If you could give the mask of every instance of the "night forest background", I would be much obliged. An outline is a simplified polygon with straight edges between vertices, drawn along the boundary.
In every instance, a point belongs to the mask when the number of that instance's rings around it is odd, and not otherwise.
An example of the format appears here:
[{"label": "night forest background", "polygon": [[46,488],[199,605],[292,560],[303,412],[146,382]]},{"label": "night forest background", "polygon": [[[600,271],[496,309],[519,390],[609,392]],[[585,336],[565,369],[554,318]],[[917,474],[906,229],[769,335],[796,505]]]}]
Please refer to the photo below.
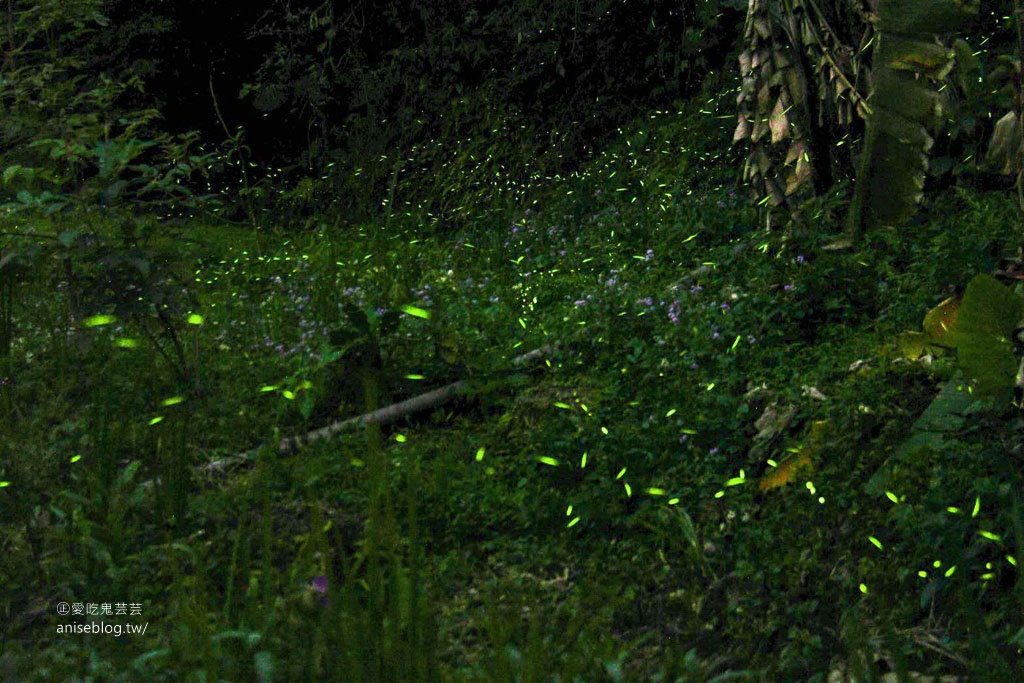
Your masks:
[{"label": "night forest background", "polygon": [[0,672],[2,681],[1003,681],[1024,680],[1024,286],[1024,3],[1020,0],[393,0],[387,1],[4,0],[0,9]]}]

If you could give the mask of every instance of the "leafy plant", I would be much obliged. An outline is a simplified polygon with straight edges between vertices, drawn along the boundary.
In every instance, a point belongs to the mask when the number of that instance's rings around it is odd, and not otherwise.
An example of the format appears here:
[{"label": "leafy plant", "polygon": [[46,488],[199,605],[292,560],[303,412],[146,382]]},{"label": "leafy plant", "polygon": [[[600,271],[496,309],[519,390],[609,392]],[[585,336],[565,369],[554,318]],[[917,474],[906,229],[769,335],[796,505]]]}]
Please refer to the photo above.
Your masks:
[{"label": "leafy plant", "polygon": [[[289,401],[297,401],[297,407],[303,419],[308,420],[316,413],[326,417],[327,411],[345,410],[358,413],[370,412],[378,407],[377,402],[387,394],[386,363],[381,349],[385,339],[398,331],[402,316],[399,310],[386,310],[369,307],[362,308],[349,301],[343,301],[340,306],[347,324],[328,331],[328,342],[314,364],[305,366],[283,382],[282,395]],[[370,406],[366,401],[371,395],[375,397]]]},{"label": "leafy plant", "polygon": [[[846,139],[856,122],[867,113],[863,84],[866,67],[864,52],[872,37],[871,17],[860,2],[817,3],[804,0],[755,0],[749,4],[739,64],[743,83],[738,100],[739,112],[733,143],[746,142],[749,149],[743,175],[775,207],[810,189],[821,195],[844,173],[844,160],[834,142]],[[773,146],[785,143],[785,155],[772,156]]]},{"label": "leafy plant", "polygon": [[143,80],[135,74],[121,81],[104,73],[91,74],[87,42],[108,25],[101,3],[88,0],[69,4],[45,1],[26,8],[10,2],[9,57],[4,63],[5,113],[0,135],[5,144],[1,159],[6,211],[42,210],[53,213],[73,202],[110,207],[130,202],[151,204],[163,212],[177,212],[196,205],[202,197],[194,195],[196,176],[204,173],[215,157],[192,150],[198,136],[194,133],[171,136],[158,128],[160,113],[153,107],[132,107],[125,104],[144,92]]},{"label": "leafy plant", "polygon": [[858,235],[866,229],[886,224],[899,224],[910,216],[923,194],[923,187],[932,140],[928,132],[940,119],[941,109],[937,85],[953,68],[954,52],[935,42],[934,36],[955,31],[961,24],[966,11],[977,11],[978,2],[920,0],[912,3],[883,0],[878,5],[878,23],[873,56],[871,94],[867,102],[867,127],[847,223],[849,235]]},{"label": "leafy plant", "polygon": [[997,405],[1006,405],[1017,381],[1018,365],[1015,350],[1014,335],[1024,317],[1024,299],[989,275],[981,274],[972,279],[961,299],[948,299],[927,313],[924,322],[924,332],[905,333],[898,338],[901,351],[907,358],[915,359],[931,349],[956,349],[959,364],[966,378],[972,382],[970,390],[980,398],[994,398]]}]

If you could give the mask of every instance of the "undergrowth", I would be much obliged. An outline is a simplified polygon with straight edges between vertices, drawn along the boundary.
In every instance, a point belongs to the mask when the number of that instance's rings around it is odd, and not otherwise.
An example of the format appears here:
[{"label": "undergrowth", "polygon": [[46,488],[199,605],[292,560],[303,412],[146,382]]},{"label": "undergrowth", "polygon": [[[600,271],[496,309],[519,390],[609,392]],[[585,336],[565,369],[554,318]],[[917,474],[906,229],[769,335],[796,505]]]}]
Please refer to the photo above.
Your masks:
[{"label": "undergrowth", "polygon": [[[1007,196],[965,194],[941,200],[911,233],[871,235],[860,252],[824,250],[828,224],[812,236],[771,230],[715,176],[687,179],[712,157],[687,130],[718,131],[696,109],[643,122],[576,176],[550,179],[548,196],[507,223],[476,224],[457,232],[425,233],[414,216],[389,226],[333,224],[326,216],[311,233],[266,233],[258,246],[251,231],[187,222],[176,239],[129,236],[94,217],[67,240],[28,218],[2,243],[9,260],[0,305],[3,346],[0,519],[4,672],[14,680],[325,680],[374,681],[825,680],[830,672],[919,672],[1014,680],[1021,672],[1019,413],[977,413],[939,449],[916,452],[879,485],[870,484],[953,373],[947,361],[911,363],[894,358],[895,337],[1014,246],[1016,218]],[[456,400],[280,456],[275,441],[461,380],[470,381]],[[144,634],[64,633],[69,624],[146,627]],[[203,466],[247,450],[235,470]],[[540,361],[517,366],[514,357],[544,348]],[[60,615],[59,602],[86,614]]]}]

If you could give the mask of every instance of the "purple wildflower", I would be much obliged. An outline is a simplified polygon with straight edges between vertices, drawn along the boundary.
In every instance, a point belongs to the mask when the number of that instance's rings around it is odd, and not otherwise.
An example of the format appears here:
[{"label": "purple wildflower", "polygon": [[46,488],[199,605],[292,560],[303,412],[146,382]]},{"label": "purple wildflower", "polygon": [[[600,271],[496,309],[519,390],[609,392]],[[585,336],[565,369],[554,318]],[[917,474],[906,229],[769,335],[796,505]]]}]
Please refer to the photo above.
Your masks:
[{"label": "purple wildflower", "polygon": [[318,575],[313,578],[307,586],[307,587],[310,592],[319,596],[319,603],[322,605],[327,605],[328,581],[327,575]]},{"label": "purple wildflower", "polygon": [[672,324],[677,325],[680,323],[681,307],[678,300],[674,300],[670,306],[668,312],[668,316],[672,323]]}]

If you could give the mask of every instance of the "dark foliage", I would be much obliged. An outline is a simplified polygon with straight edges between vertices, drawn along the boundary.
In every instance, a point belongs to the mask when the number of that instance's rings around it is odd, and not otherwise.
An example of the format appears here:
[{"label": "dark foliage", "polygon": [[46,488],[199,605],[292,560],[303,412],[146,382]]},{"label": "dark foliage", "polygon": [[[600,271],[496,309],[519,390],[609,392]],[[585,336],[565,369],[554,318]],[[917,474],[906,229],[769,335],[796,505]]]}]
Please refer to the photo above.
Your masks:
[{"label": "dark foliage", "polygon": [[[395,1],[349,5],[271,0],[241,4],[112,0],[104,6],[112,25],[92,42],[91,53],[99,69],[145,76],[148,96],[164,115],[171,131],[199,130],[208,141],[245,129],[246,160],[291,169],[291,175],[329,172],[334,179],[362,168],[363,186],[335,182],[335,192],[381,192],[394,177],[393,159],[436,139],[480,136],[490,129],[502,135],[529,133],[556,162],[551,172],[570,170],[609,133],[639,113],[662,107],[695,91],[707,73],[728,66],[741,14],[728,3],[650,1],[623,3],[610,0],[583,4],[561,0],[515,3]],[[458,101],[470,102],[470,112],[459,114]]]}]

